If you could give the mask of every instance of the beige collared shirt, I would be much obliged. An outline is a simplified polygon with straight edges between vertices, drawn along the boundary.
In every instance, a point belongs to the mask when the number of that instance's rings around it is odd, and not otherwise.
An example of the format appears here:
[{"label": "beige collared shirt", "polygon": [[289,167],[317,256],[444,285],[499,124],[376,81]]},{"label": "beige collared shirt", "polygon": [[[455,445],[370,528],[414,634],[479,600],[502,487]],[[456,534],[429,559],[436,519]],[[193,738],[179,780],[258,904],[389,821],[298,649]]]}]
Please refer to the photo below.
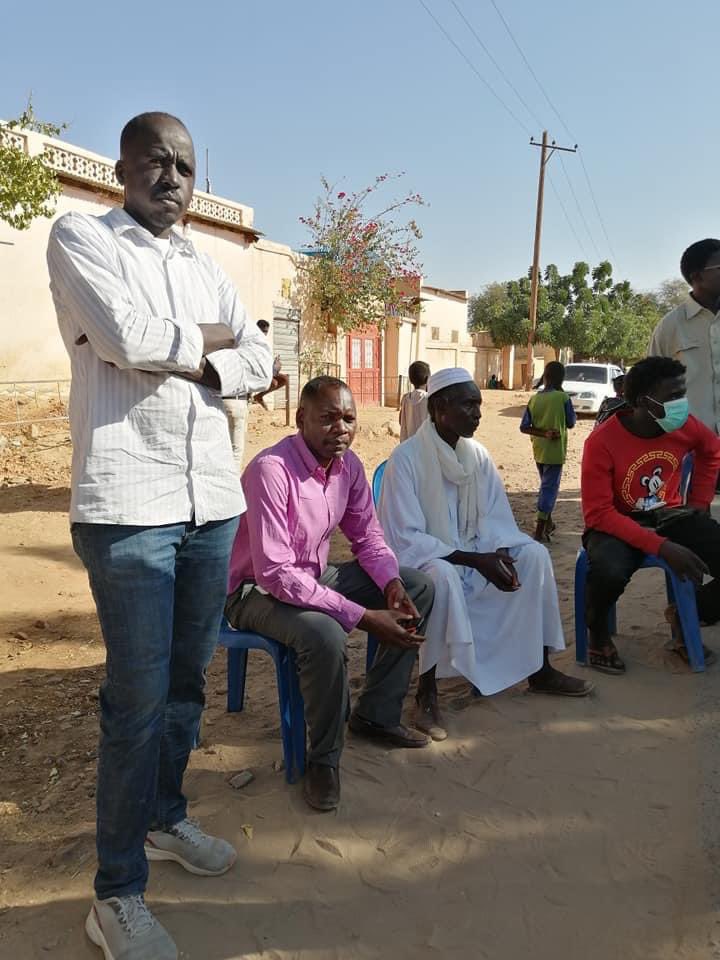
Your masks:
[{"label": "beige collared shirt", "polygon": [[712,430],[720,434],[720,316],[703,307],[691,297],[664,316],[654,331],[648,349],[648,355],[673,357],[683,363],[687,370],[687,393],[691,413]]}]

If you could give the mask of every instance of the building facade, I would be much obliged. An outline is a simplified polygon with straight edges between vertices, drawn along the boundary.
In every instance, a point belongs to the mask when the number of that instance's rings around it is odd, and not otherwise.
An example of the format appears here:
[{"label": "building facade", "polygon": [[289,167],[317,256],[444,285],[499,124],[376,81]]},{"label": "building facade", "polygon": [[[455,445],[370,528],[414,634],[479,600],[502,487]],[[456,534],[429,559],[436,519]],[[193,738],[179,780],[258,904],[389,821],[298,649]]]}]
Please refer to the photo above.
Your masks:
[{"label": "building facade", "polygon": [[[347,379],[359,403],[397,405],[401,394],[407,387],[407,369],[413,360],[425,360],[432,369],[455,365],[466,366],[483,386],[492,371],[499,375],[500,352],[490,345],[472,338],[467,329],[467,291],[445,290],[419,281],[409,292],[407,315],[386,317],[384,325],[348,332],[327,329],[313,310],[302,310],[298,268],[303,256],[284,244],[271,241],[255,228],[253,207],[197,190],[183,228],[199,250],[212,255],[236,286],[252,318],[269,320],[274,353],[280,356],[283,370],[290,376],[290,405],[295,406],[301,385],[311,375],[325,371]],[[71,210],[98,216],[122,202],[122,187],[115,178],[114,161],[67,142],[26,131],[13,131],[10,135],[16,146],[31,155],[43,154],[47,164],[56,172],[62,187],[53,219],[37,218],[27,231],[18,231],[0,221],[0,382],[66,379],[70,374],[69,360],[57,327],[46,263],[47,243],[54,219]],[[280,406],[285,398],[272,393],[267,400]]]},{"label": "building facade", "polygon": [[[37,218],[27,231],[18,231],[0,222],[0,329],[3,333],[0,354],[0,381],[62,379],[69,377],[69,360],[57,327],[46,263],[46,247],[54,219],[71,210],[98,216],[122,202],[122,189],[115,177],[113,161],[79,147],[30,132],[12,132],[15,145],[31,154],[41,154],[58,175],[62,189],[53,219]],[[300,318],[295,287],[297,255],[290,247],[267,240],[255,227],[253,208],[196,190],[184,229],[198,249],[208,253],[219,263],[237,287],[253,319],[266,318],[271,324],[271,337],[277,328],[278,344],[274,345],[296,389],[299,378]]]}]

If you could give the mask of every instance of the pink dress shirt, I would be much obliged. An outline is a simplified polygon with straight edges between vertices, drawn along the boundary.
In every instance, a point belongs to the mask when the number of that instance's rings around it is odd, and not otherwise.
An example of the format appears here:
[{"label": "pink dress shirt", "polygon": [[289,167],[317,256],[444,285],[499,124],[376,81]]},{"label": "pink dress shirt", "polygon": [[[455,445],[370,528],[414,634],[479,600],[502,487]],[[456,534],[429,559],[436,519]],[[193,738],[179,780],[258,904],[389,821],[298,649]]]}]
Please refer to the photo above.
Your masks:
[{"label": "pink dress shirt", "polygon": [[337,620],[346,631],[353,629],[365,614],[365,608],[347,599],[334,590],[317,582],[326,568],[331,535],[338,525],[349,541],[353,554],[366,572],[381,590],[400,574],[397,559],[387,545],[373,506],[371,492],[361,462],[351,450],[332,462],[327,472],[318,462],[298,433],[261,452],[247,466],[241,481],[249,509],[241,518],[230,562],[229,593],[233,592],[245,580],[254,580],[258,586],[279,600],[292,605],[325,613]]}]

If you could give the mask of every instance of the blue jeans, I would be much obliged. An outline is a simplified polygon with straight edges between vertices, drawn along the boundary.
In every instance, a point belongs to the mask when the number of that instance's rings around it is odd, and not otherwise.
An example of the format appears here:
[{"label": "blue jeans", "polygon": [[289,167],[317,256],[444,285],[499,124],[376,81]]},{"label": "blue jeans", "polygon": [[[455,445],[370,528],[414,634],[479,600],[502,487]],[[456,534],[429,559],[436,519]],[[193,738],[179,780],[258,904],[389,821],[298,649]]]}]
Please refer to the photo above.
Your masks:
[{"label": "blue jeans", "polygon": [[537,515],[539,520],[547,519],[554,509],[559,491],[563,464],[546,464],[536,463],[541,482],[537,504]]},{"label": "blue jeans", "polygon": [[87,569],[106,648],[106,677],[100,688],[101,725],[97,785],[97,843],[98,867],[94,886],[98,899],[142,893],[147,885],[148,868],[143,844],[149,827],[170,827],[185,817],[187,808],[181,785],[191,749],[196,741],[204,700],[205,672],[215,649],[226,596],[229,558],[239,520],[233,518],[196,527],[192,522],[153,527],[80,523],[72,524],[73,547]]}]

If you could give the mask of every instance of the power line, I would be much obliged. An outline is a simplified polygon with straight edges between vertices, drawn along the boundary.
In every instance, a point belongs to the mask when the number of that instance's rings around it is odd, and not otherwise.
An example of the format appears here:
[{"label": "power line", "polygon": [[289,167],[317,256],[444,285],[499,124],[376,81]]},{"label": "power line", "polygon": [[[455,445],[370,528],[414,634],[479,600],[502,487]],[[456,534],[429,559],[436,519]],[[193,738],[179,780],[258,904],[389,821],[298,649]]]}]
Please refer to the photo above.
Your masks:
[{"label": "power line", "polygon": [[524,108],[537,124],[541,128],[545,127],[543,122],[529,105],[509,78],[501,65],[496,59],[465,15],[456,0],[449,0],[486,55],[491,61]]},{"label": "power line", "polygon": [[591,231],[582,209],[562,156],[561,154],[559,158],[563,172],[577,209],[578,214],[584,226],[588,236],[598,258],[602,260],[602,256]]},{"label": "power line", "polygon": [[584,244],[579,235],[570,217],[566,206],[560,194],[556,184],[551,175],[548,171],[548,178],[556,198],[567,223],[584,258],[588,261],[587,251]]},{"label": "power line", "polygon": [[551,186],[569,227],[582,253],[585,260],[589,260],[586,250],[570,218],[566,207],[562,199],[551,174],[548,174],[548,178],[550,182]]},{"label": "power line", "polygon": [[[505,70],[489,49],[455,0],[449,0],[465,25],[516,97],[519,102],[538,125],[544,126],[543,122],[509,78]],[[495,0],[491,1],[506,30],[541,92],[563,127],[572,140],[572,135],[562,117],[547,93],[499,8]],[[560,156],[563,172],[579,215],[592,245],[598,258],[602,256],[589,225],[562,157]],[[580,241],[562,200],[557,186],[553,183],[553,190],[562,208],[566,219],[579,245],[584,246]],[[594,200],[596,211],[613,259],[616,259],[614,254],[596,201]],[[433,18],[445,35],[461,53],[464,59],[469,62],[467,58],[452,40],[433,15]],[[586,168],[585,174],[589,184]],[[423,2],[426,11],[430,12]]]},{"label": "power line", "polygon": [[585,176],[587,184],[595,209],[599,221],[612,258],[616,266],[618,262],[615,254],[606,228],[599,207],[581,151],[578,151],[581,166]]},{"label": "power line", "polygon": [[456,50],[473,72],[503,108],[520,127],[529,135],[531,135],[531,131],[500,96],[492,86],[478,70],[473,63],[435,16],[425,2],[425,0],[418,0],[418,1],[448,41]]},{"label": "power line", "polygon": [[490,0],[491,3],[504,26],[513,43],[545,99],[565,130],[566,133],[572,141],[574,138],[570,132],[562,117],[550,98],[528,60],[523,50],[514,35],[508,23],[494,0]]},{"label": "power line", "polygon": [[[490,0],[492,5],[514,45],[542,94],[567,134],[573,141],[574,138],[562,116],[548,94],[529,61],[498,5],[496,0]],[[605,225],[582,153],[578,151],[582,168],[595,211],[611,256],[617,267],[617,258],[615,254]],[[574,190],[571,185],[571,191],[575,194]],[[596,246],[593,239],[593,245]]]},{"label": "power line", "polygon": [[[526,132],[531,133],[528,129],[495,91],[438,20],[423,0],[419,0],[420,3],[443,34],[477,76],[507,111]],[[543,123],[512,83],[501,66],[494,57],[468,20],[455,0],[450,0],[463,21],[493,64],[524,107],[537,123],[542,127]],[[570,219],[566,208],[553,181],[552,187],[578,245],[584,251],[583,245]]]},{"label": "power line", "polygon": [[[509,106],[480,72],[475,65],[437,18],[424,0],[417,0],[438,29],[461,57],[476,76],[511,117],[526,133],[532,134],[525,124]],[[502,67],[493,56],[465,16],[455,0],[450,0],[463,21],[528,113],[542,126],[542,121],[538,118],[506,75]],[[585,259],[589,259],[583,243],[578,234],[557,188],[551,178],[551,186],[574,238]],[[568,182],[579,210],[579,203],[568,176]],[[566,150],[566,148],[556,147],[554,140],[550,152]],[[592,243],[594,242],[584,217],[580,211],[581,218],[585,224]],[[548,134],[543,134],[545,142]],[[534,140],[531,134],[531,144]],[[575,152],[576,147],[570,151]]]}]

